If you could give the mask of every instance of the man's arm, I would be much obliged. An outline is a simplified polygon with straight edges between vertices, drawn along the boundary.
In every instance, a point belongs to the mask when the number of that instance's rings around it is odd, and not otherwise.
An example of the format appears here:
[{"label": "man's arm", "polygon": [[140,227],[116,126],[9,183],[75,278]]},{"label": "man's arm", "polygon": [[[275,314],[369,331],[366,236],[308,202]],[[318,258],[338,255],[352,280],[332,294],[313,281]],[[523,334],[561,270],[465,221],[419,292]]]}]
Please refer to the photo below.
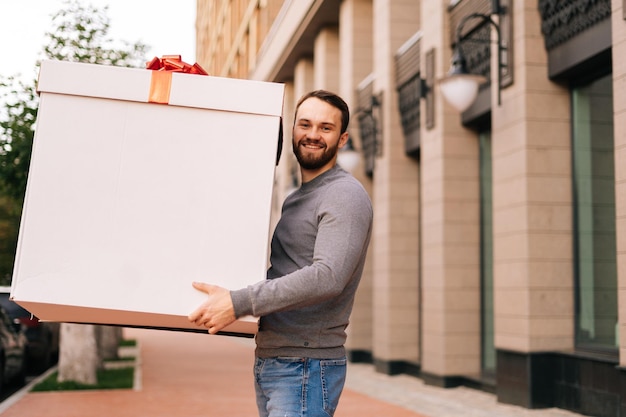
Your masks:
[{"label": "man's arm", "polygon": [[322,302],[338,295],[355,273],[369,242],[373,214],[369,198],[362,188],[354,189],[355,183],[341,182],[333,192],[319,226],[312,264],[277,279],[264,280],[239,290],[231,291],[210,284],[194,283],[195,288],[208,294],[207,300],[188,317],[190,321],[208,328],[210,333],[216,333],[240,317],[250,315],[259,317],[277,311],[282,311],[297,308]]},{"label": "man's arm", "polygon": [[363,261],[369,241],[373,214],[369,197],[361,185],[350,181],[342,181],[333,185],[331,190],[327,191],[318,213],[320,217],[313,255],[312,263],[293,272],[275,279],[268,279],[231,293],[236,316],[252,315],[260,317],[274,312],[290,310],[324,302],[342,293],[349,281],[353,279]]}]

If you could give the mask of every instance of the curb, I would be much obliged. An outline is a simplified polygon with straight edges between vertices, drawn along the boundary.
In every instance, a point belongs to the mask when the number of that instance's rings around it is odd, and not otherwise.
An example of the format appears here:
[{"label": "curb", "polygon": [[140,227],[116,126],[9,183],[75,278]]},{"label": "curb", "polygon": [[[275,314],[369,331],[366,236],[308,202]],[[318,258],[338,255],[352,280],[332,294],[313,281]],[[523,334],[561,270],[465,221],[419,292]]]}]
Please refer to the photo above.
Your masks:
[{"label": "curb", "polygon": [[33,387],[41,382],[53,373],[57,371],[59,365],[54,365],[46,371],[35,378],[19,390],[6,399],[0,403],[0,414],[4,413],[8,409],[24,397]]},{"label": "curb", "polygon": [[[33,387],[41,382],[58,370],[58,364],[56,364],[47,370],[30,381],[30,382],[0,403],[0,414],[2,414],[8,409],[21,400],[24,396],[30,392]],[[141,347],[139,341],[137,341],[137,346],[129,348],[125,347],[120,349],[119,357],[135,356],[134,367],[133,391],[142,391],[142,379],[141,366],[142,362],[141,357]]]}]

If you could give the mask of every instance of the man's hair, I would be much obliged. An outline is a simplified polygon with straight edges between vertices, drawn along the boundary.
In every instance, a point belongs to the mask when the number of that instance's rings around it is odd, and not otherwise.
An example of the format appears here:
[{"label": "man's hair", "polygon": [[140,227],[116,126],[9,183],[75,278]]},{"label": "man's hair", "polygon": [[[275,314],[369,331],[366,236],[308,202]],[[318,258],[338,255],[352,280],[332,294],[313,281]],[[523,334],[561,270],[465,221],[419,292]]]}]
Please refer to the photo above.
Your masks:
[{"label": "man's hair", "polygon": [[335,94],[331,92],[324,90],[315,90],[301,97],[296,106],[295,113],[296,115],[299,108],[302,103],[306,100],[310,98],[317,98],[323,101],[340,110],[342,114],[342,122],[340,134],[346,132],[349,123],[350,115],[348,106],[342,98]]}]

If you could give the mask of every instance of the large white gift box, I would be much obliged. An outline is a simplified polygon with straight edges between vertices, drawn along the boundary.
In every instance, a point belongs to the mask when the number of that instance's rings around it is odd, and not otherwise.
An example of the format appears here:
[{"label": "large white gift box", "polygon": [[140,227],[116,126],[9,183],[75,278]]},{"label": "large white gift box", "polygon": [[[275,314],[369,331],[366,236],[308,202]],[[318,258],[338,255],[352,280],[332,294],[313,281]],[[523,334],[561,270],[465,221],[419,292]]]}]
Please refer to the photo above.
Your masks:
[{"label": "large white gift box", "polygon": [[[283,84],[180,73],[167,74],[167,104],[149,102],[156,88],[165,88],[156,71],[46,60],[41,66],[38,85],[40,104],[11,292],[12,298],[40,319],[50,321],[201,330],[186,319],[207,297],[192,287],[192,281],[210,282],[234,290],[266,278],[272,194],[282,116],[284,89]],[[257,318],[245,317],[223,330],[226,334],[251,335],[257,331]]]}]

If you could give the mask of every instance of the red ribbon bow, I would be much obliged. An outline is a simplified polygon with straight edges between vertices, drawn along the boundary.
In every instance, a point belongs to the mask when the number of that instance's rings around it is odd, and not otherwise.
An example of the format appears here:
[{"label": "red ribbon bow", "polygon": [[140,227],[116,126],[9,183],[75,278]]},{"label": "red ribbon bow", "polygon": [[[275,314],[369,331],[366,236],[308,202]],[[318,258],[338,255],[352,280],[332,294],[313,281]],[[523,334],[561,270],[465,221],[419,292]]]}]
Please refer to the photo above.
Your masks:
[{"label": "red ribbon bow", "polygon": [[182,72],[186,73],[204,75],[209,75],[199,64],[195,63],[193,65],[183,62],[180,55],[165,55],[161,58],[155,57],[146,64],[146,69],[161,71]]}]

